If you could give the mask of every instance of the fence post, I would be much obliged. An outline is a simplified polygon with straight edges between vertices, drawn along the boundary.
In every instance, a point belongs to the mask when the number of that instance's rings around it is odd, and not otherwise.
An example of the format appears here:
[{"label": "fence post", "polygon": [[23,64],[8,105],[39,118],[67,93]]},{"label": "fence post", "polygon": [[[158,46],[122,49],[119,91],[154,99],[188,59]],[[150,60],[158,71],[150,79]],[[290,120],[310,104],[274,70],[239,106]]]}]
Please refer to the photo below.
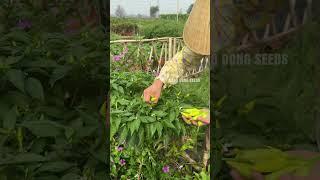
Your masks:
[{"label": "fence post", "polygon": [[170,36],[169,41],[169,48],[168,46],[169,54],[169,59],[168,57],[169,61],[172,57],[172,39]]},{"label": "fence post", "polygon": [[173,55],[177,54],[176,53],[176,47],[177,39],[175,37],[173,40]]},{"label": "fence post", "polygon": [[165,49],[164,47],[165,51],[165,63],[168,59],[168,45],[169,44],[165,43]]}]

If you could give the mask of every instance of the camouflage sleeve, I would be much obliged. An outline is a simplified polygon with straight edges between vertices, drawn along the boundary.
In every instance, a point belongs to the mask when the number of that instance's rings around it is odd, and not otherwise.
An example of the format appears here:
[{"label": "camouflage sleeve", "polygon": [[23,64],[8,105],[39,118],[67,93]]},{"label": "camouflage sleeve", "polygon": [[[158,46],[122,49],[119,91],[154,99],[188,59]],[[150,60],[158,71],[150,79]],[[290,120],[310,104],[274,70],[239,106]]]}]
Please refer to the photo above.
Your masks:
[{"label": "camouflage sleeve", "polygon": [[185,45],[181,51],[176,54],[175,55],[171,60],[167,61],[161,70],[159,76],[155,78],[160,80],[165,84],[164,88],[168,86],[169,85],[173,85],[178,83],[180,78],[182,78],[187,72],[191,71],[195,68],[199,67],[201,60],[204,57],[201,55],[199,55],[193,52],[187,47]]}]

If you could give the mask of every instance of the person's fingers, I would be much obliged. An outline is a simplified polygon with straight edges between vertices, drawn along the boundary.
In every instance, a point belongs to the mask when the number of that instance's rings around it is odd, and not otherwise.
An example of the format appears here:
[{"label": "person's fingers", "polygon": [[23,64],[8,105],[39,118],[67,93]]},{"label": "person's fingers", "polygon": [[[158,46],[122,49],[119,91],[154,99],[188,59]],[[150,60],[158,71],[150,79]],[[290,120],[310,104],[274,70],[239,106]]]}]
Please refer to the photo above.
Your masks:
[{"label": "person's fingers", "polygon": [[240,175],[241,174],[236,171],[236,170],[232,169],[230,172],[230,174],[233,179],[234,180],[244,180],[244,178]]},{"label": "person's fingers", "polygon": [[183,120],[188,124],[190,124],[189,119],[187,117],[183,116],[182,115]]},{"label": "person's fingers", "polygon": [[197,126],[197,124],[198,126],[197,121],[191,121],[193,125]]},{"label": "person's fingers", "polygon": [[196,119],[204,123],[205,124],[210,124],[210,120],[206,118],[202,117],[199,117]]},{"label": "person's fingers", "polygon": [[187,123],[187,118],[186,117],[182,115],[183,120]]},{"label": "person's fingers", "polygon": [[147,90],[146,90],[144,90],[144,101],[148,103],[150,103],[150,97],[151,99],[150,94]]}]

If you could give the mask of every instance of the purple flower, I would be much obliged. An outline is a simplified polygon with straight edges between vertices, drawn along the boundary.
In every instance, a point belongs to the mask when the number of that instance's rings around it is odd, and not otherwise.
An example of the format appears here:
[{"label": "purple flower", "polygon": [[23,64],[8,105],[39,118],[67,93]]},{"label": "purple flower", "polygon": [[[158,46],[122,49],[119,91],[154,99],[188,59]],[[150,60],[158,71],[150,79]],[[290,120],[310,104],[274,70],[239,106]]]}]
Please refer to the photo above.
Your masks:
[{"label": "purple flower", "polygon": [[122,146],[118,146],[117,149],[119,152],[123,151],[124,148]]},{"label": "purple flower", "polygon": [[30,29],[32,25],[31,21],[27,20],[22,20],[20,19],[17,24],[17,27],[23,29]]},{"label": "purple flower", "polygon": [[124,159],[120,159],[120,165],[123,166],[127,163],[126,162]]},{"label": "purple flower", "polygon": [[169,166],[167,165],[163,167],[162,170],[164,173],[169,173]]},{"label": "purple flower", "polygon": [[159,72],[155,72],[152,74],[156,77],[159,76],[160,73]]},{"label": "purple flower", "polygon": [[113,58],[114,61],[121,61],[119,60],[123,57],[120,55],[115,55]]}]

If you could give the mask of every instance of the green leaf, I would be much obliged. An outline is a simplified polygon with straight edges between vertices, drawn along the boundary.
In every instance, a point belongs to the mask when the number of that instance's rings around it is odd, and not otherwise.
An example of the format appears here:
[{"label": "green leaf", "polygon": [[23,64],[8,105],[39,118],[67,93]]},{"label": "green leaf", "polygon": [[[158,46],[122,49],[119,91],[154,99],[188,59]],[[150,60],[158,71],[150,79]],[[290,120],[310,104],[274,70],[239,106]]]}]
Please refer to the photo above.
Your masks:
[{"label": "green leaf", "polygon": [[12,107],[10,111],[6,112],[6,113],[3,120],[3,127],[7,129],[14,129],[16,123],[17,117],[17,107],[15,106],[13,107]]},{"label": "green leaf", "polygon": [[110,135],[111,138],[115,135],[118,130],[121,123],[121,119],[119,118],[111,118]]},{"label": "green leaf", "polygon": [[14,155],[14,156],[10,158],[2,159],[0,161],[0,165],[13,164],[29,163],[38,162],[42,162],[47,160],[46,158],[40,155],[32,153],[22,153],[20,154]]},{"label": "green leaf", "polygon": [[40,172],[49,172],[58,173],[69,169],[73,166],[74,166],[73,164],[63,161],[60,161],[56,162],[49,162],[42,164],[42,166],[37,170],[38,174]]},{"label": "green leaf", "polygon": [[58,176],[54,175],[41,175],[43,176],[35,177],[36,179],[47,180],[60,180],[60,178]]},{"label": "green leaf", "polygon": [[82,127],[78,129],[76,129],[76,136],[79,138],[87,137],[90,136],[95,133],[98,127],[96,126],[84,126],[86,127]]},{"label": "green leaf", "polygon": [[25,87],[24,80],[25,76],[23,72],[20,70],[12,69],[7,72],[7,74],[8,80],[17,88],[21,91],[23,92],[25,91]]},{"label": "green leaf", "polygon": [[54,70],[49,81],[49,83],[51,86],[52,87],[54,86],[55,82],[61,79],[66,76],[68,72],[69,72],[71,68],[67,66],[61,66],[55,69]]},{"label": "green leaf", "polygon": [[14,64],[18,62],[22,59],[22,56],[11,56],[5,59],[1,62],[0,61],[0,66],[1,64],[4,65],[10,65]]},{"label": "green leaf", "polygon": [[155,124],[159,137],[161,137],[163,128],[162,124],[160,122],[156,122]]},{"label": "green leaf", "polygon": [[65,136],[68,140],[69,139],[74,135],[75,131],[73,128],[66,127],[65,130]]},{"label": "green leaf", "polygon": [[158,117],[164,117],[168,114],[166,112],[162,111],[154,111],[153,113]]},{"label": "green leaf", "polygon": [[131,135],[137,130],[139,129],[141,121],[139,120],[141,119],[137,119],[133,121],[132,121],[129,126],[130,127]]},{"label": "green leaf", "polygon": [[151,138],[153,137],[156,131],[156,123],[151,123],[153,124],[149,124],[149,125],[148,128],[149,126],[149,131]]},{"label": "green leaf", "polygon": [[140,127],[139,130],[139,136],[138,134],[139,139],[139,143],[140,145],[143,141],[144,143],[145,135],[144,131],[145,133],[145,131],[143,127]]},{"label": "green leaf", "polygon": [[156,121],[156,117],[146,116],[142,116],[140,117],[141,121],[141,122],[146,123],[151,123]]},{"label": "green leaf", "polygon": [[36,68],[34,67],[49,68],[54,68],[59,66],[55,61],[46,59],[44,60],[39,60],[31,61],[27,61],[23,63],[21,63],[22,68],[23,67],[29,67]]},{"label": "green leaf", "polygon": [[15,106],[25,108],[29,106],[30,106],[31,100],[28,96],[24,94],[19,91],[11,91],[5,94],[5,95],[0,97],[0,99],[5,101],[7,103],[11,105],[17,105]]},{"label": "green leaf", "polygon": [[69,173],[65,175],[60,179],[63,180],[72,180],[81,179],[81,176],[77,174],[71,173]]},{"label": "green leaf", "polygon": [[169,121],[172,122],[176,119],[176,114],[174,110],[171,110],[169,116]]},{"label": "green leaf", "polygon": [[170,128],[175,129],[175,126],[170,122],[166,120],[163,120],[162,122],[166,127]]},{"label": "green leaf", "polygon": [[119,143],[123,143],[126,139],[128,134],[128,132],[129,131],[126,125],[124,128],[123,126],[123,129],[120,135]]},{"label": "green leaf", "polygon": [[123,99],[119,99],[117,102],[122,105],[129,105],[130,101]]},{"label": "green leaf", "polygon": [[41,100],[44,100],[44,91],[41,83],[38,79],[32,78],[28,78],[25,83],[25,86],[26,90],[31,97]]},{"label": "green leaf", "polygon": [[23,121],[22,126],[27,128],[28,129],[35,135],[41,137],[55,137],[62,133],[63,129],[61,126],[54,122],[47,120],[42,120],[40,121],[30,121],[24,122]]},{"label": "green leaf", "polygon": [[215,106],[217,110],[221,108],[222,104],[225,100],[227,97],[228,96],[223,96],[223,97],[219,99],[219,100],[215,105]]}]

